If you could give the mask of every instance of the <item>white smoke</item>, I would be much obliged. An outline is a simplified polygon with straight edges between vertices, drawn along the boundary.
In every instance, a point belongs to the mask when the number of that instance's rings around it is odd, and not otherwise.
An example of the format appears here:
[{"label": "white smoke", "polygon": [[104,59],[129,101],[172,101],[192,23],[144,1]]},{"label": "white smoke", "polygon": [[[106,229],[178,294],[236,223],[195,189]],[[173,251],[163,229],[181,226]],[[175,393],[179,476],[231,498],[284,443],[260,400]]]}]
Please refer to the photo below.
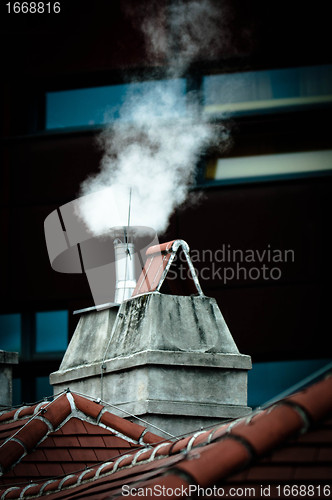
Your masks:
[{"label": "white smoke", "polygon": [[[152,227],[161,234],[167,228],[169,219],[175,208],[185,201],[195,176],[197,163],[202,152],[212,143],[220,139],[220,132],[227,140],[227,130],[221,126],[216,134],[216,128],[197,115],[197,106],[188,103],[184,105],[184,94],[181,98],[181,80],[172,80],[173,84],[165,85],[165,82],[156,82],[143,88],[140,93],[129,93],[119,111],[120,119],[116,124],[106,127],[98,139],[104,153],[99,173],[87,179],[81,187],[80,214],[91,232],[96,235],[107,233],[112,226],[127,225],[128,215],[129,195],[131,191],[131,224]],[[216,19],[216,9],[209,0],[203,2],[193,1],[177,4],[169,9],[169,32],[172,37],[172,43],[179,48],[178,54],[168,72],[174,77],[180,75],[193,58],[197,57],[201,47],[205,50],[213,45],[218,46]],[[143,23],[142,28],[150,42],[149,46],[152,51],[165,50],[165,38],[159,39],[160,29],[160,21],[150,16]]]},{"label": "white smoke", "polygon": [[[147,56],[155,60],[163,56],[168,57],[168,74],[178,76],[182,74],[195,59],[212,59],[220,54],[220,50],[231,44],[228,26],[231,15],[227,0],[185,0],[171,1],[165,9],[161,8],[159,0],[151,0],[148,7],[144,12],[144,16],[141,22],[141,29],[145,37]],[[142,5],[137,3],[136,7],[127,6],[127,15],[136,20],[142,12]]]}]

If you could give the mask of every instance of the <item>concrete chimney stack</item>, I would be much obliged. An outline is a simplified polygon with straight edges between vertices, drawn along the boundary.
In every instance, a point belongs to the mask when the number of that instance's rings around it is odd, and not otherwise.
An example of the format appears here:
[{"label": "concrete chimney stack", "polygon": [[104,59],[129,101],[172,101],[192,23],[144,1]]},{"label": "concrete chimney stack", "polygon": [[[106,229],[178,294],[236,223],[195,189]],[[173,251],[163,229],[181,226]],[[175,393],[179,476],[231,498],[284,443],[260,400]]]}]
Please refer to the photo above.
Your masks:
[{"label": "concrete chimney stack", "polygon": [[[204,295],[190,258],[188,245],[181,239],[148,248],[146,264],[131,297],[126,299],[118,306],[102,310],[83,313],[58,371],[51,374],[50,381],[56,394],[67,388],[107,402],[117,407],[112,407],[112,411],[123,417],[136,415],[174,435],[178,435],[231,418],[247,415],[251,411],[247,406],[247,373],[251,366],[251,356],[240,354],[215,300]],[[176,254],[181,251],[188,269],[188,278],[184,280],[176,279],[169,282],[170,287],[186,288],[187,295],[161,293],[171,266],[175,264]],[[130,257],[123,241],[119,249],[125,262]]]}]

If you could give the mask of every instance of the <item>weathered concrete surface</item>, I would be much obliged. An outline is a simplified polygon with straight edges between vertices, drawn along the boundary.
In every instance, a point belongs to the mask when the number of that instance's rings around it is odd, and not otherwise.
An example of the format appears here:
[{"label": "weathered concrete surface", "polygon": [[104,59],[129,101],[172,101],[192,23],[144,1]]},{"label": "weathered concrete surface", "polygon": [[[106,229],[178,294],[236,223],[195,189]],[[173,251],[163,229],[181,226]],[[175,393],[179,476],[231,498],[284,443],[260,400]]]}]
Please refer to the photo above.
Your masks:
[{"label": "weathered concrete surface", "polygon": [[118,311],[118,306],[113,308],[82,314],[70,343],[66,351],[59,369],[64,370],[79,366],[102,361],[104,357],[112,330]]},{"label": "weathered concrete surface", "polygon": [[[250,356],[240,354],[214,353],[199,353],[172,351],[154,351],[146,350],[126,356],[118,357],[105,360],[103,364],[103,373],[108,373],[132,369],[138,366],[153,365],[165,365],[169,366],[173,365],[195,367],[205,367],[231,369],[240,369],[247,370],[251,369],[251,360]],[[64,370],[60,370],[51,374],[50,378],[52,385],[63,382],[70,382],[79,379],[101,375],[101,362],[97,362],[78,366]]]},{"label": "weathered concrete surface", "polygon": [[54,386],[55,393],[59,393],[68,387],[72,390],[114,404],[110,411],[124,418],[128,413],[139,416],[159,426],[169,432],[178,434],[230,418],[242,417],[251,411],[247,406],[247,371],[251,366],[250,357],[242,355],[188,353],[169,351],[146,351],[130,356],[108,360],[103,370],[100,363],[67,371],[63,373],[58,372],[51,374],[51,382]]},{"label": "weathered concrete surface", "polygon": [[221,420],[247,415],[251,410],[247,407],[247,372],[251,367],[251,357],[240,354],[218,307],[214,299],[203,297],[170,296],[155,293],[136,297],[122,304],[117,315],[115,309],[91,313],[81,319],[58,372],[51,374],[50,381],[56,394],[67,388],[107,402],[117,407],[111,407],[113,412],[123,416],[125,411],[142,417],[148,421],[159,422],[160,427],[173,434],[194,430],[199,426],[212,424]]},{"label": "weathered concrete surface", "polygon": [[121,313],[116,330],[114,331],[108,357],[122,356],[146,350],[164,350],[192,352],[208,352],[239,353],[238,349],[224,320],[215,299],[209,297],[165,295],[157,293],[153,293],[140,296],[124,303],[121,309]]},{"label": "weathered concrete surface", "polygon": [[59,392],[68,387],[93,397],[101,397],[106,401],[118,404],[156,400],[169,402],[173,401],[191,404],[199,402],[206,404],[246,405],[247,399],[247,372],[251,365],[249,356],[241,355],[208,355],[209,359],[204,359],[206,355],[197,356],[186,353],[155,351],[147,351],[132,356],[108,360],[103,369],[100,363],[80,367],[62,372],[60,371],[51,374],[50,380]]},{"label": "weathered concrete surface", "polygon": [[7,407],[12,405],[12,366],[18,363],[19,356],[17,352],[9,352],[0,350],[0,407]]}]

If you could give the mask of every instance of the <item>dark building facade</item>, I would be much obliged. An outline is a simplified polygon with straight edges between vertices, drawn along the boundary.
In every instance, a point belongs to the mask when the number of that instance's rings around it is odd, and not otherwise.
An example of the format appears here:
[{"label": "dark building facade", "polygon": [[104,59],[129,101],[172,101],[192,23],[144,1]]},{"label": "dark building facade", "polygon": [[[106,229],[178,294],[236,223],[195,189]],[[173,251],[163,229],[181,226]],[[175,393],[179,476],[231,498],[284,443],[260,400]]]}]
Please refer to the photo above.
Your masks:
[{"label": "dark building facade", "polygon": [[[197,166],[197,175],[189,197],[198,201],[177,209],[173,214],[166,235],[160,235],[160,241],[181,238],[189,243],[205,294],[216,298],[240,351],[250,354],[255,362],[295,360],[318,360],[326,358],[330,258],[329,249],[332,150],[330,129],[332,84],[329,25],[325,2],[318,2],[310,9],[299,2],[230,1],[218,4],[215,21],[223,35],[223,42],[212,51],[209,44],[193,58],[179,77],[183,82],[183,99],[188,100],[194,95],[198,115],[204,115],[217,127],[223,124],[228,132],[227,148],[213,147],[204,151]],[[21,362],[14,370],[20,400],[33,400],[45,390],[49,373],[57,369],[77,320],[71,312],[93,304],[85,276],[54,273],[50,266],[45,243],[43,223],[47,215],[58,207],[78,197],[80,185],[86,178],[98,171],[102,153],[95,141],[101,127],[99,123],[72,123],[69,116],[67,125],[58,125],[51,120],[52,97],[58,92],[129,85],[133,82],[170,80],[169,68],[181,48],[181,39],[170,21],[170,13],[177,2],[144,2],[139,7],[133,2],[66,2],[58,2],[62,12],[14,13],[12,2],[2,7],[1,32],[3,52],[1,88],[2,122],[0,219],[2,236],[1,337],[4,349],[20,351]],[[144,19],[155,19],[163,42],[158,52],[151,54],[141,30]],[[222,97],[228,88],[233,88],[229,98]],[[250,173],[245,170],[248,163],[255,165]],[[70,108],[70,97],[62,105]],[[66,334],[58,336],[56,327]]]}]

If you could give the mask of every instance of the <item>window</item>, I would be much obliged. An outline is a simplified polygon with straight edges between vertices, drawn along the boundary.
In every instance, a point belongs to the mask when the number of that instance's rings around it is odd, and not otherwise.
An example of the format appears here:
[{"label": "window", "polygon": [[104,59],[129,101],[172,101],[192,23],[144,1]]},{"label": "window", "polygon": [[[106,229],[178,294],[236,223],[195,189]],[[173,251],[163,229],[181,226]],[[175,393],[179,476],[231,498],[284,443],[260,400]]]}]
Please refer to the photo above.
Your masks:
[{"label": "window", "polygon": [[7,351],[20,352],[21,350],[21,314],[2,314],[0,317],[0,349]]},{"label": "window", "polygon": [[332,64],[323,66],[317,66],[269,70],[207,76],[203,77],[203,112],[209,116],[223,116],[227,114],[237,116],[295,110],[303,107],[332,104]]},{"label": "window", "polygon": [[[185,115],[186,105],[185,97],[186,79],[173,79],[171,80],[162,80],[98,87],[49,92],[46,96],[46,130],[52,130],[70,127],[89,127],[98,126],[118,120],[123,121],[130,121],[134,118],[130,115],[130,100],[134,100],[141,96],[145,96],[147,100],[155,98],[154,114],[162,118],[179,117]],[[162,99],[168,95],[172,97],[172,103],[167,102],[167,106],[160,106]],[[128,108],[121,113],[120,109],[125,100],[129,103]]]},{"label": "window", "polygon": [[291,387],[318,370],[331,363],[331,359],[322,359],[318,360],[307,360],[285,361],[253,363],[253,369],[248,371],[248,406],[255,407],[262,405]]},{"label": "window", "polygon": [[37,353],[65,351],[67,346],[68,328],[68,311],[63,311],[36,312],[36,344],[35,348]]},{"label": "window", "polygon": [[68,310],[58,310],[57,311],[27,312],[0,315],[0,349],[11,351],[18,351],[20,355],[19,364],[13,366],[13,404],[17,405],[25,401],[36,401],[52,394],[53,390],[49,383],[49,374],[57,369],[68,344]]},{"label": "window", "polygon": [[[202,106],[201,110],[206,117],[238,116],[289,111],[332,104],[332,65],[323,65],[293,68],[287,68],[203,76],[200,84],[195,85],[195,90],[202,93]],[[186,114],[186,93],[190,86],[190,79],[178,78],[179,79],[156,80],[115,85],[47,92],[46,97],[46,130],[83,127],[93,127],[116,121],[132,121],[133,117],[130,113],[130,102],[136,102],[138,98],[155,96],[156,105],[154,109],[155,116],[178,118]],[[167,95],[172,97],[172,104],[168,102],[167,113],[157,104]],[[120,110],[125,100],[129,104],[124,113]]]},{"label": "window", "polygon": [[285,153],[270,155],[258,155],[239,157],[224,158],[211,160],[206,164],[204,183],[234,184],[244,182],[252,182],[272,180],[327,174],[332,175],[332,150],[322,150],[317,151]]}]

